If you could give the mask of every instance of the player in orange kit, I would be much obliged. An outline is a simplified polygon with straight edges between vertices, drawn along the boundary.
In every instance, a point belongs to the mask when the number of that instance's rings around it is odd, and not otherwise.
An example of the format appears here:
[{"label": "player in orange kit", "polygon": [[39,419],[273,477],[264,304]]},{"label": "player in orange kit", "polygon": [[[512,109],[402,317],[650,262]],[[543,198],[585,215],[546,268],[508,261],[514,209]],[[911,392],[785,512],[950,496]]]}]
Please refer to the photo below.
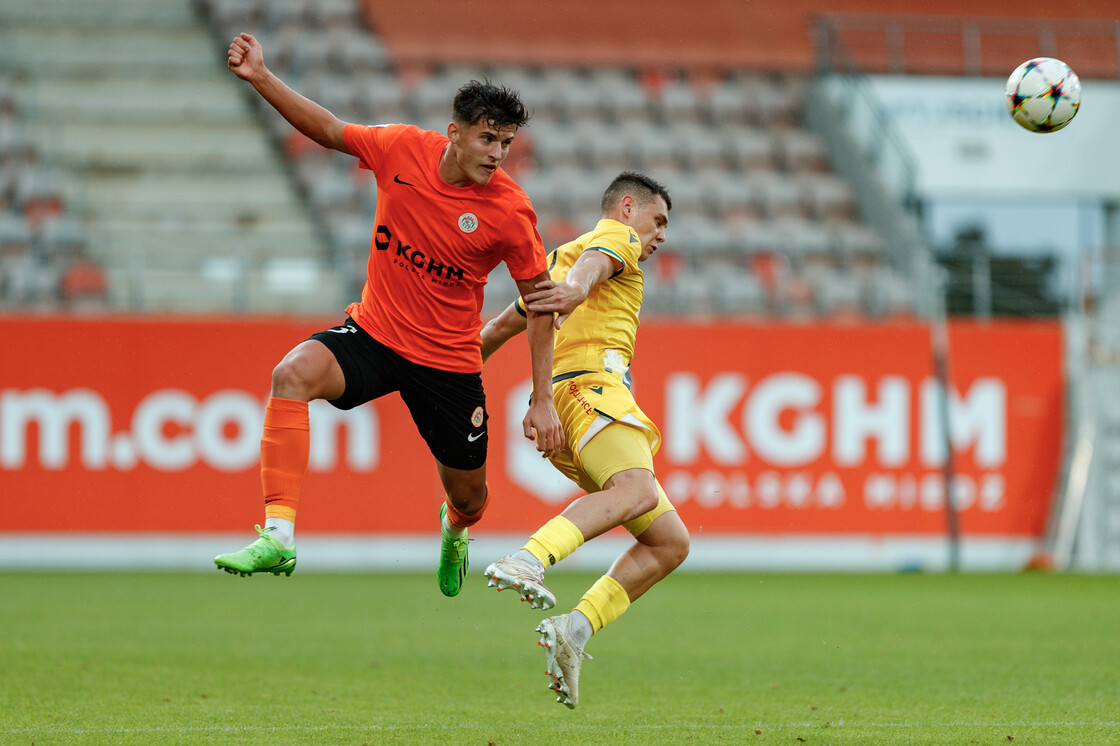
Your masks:
[{"label": "player in orange kit", "polygon": [[[260,42],[247,33],[232,40],[227,64],[300,132],[320,145],[354,156],[377,176],[378,194],[374,231],[361,301],[349,305],[345,324],[316,334],[290,351],[273,371],[262,442],[261,465],[266,520],[257,540],[240,551],[216,556],[215,563],[228,572],[246,575],[259,571],[290,574],[295,565],[294,520],[309,451],[308,401],[321,398],[345,410],[398,390],[433,455],[446,496],[440,510],[442,543],[437,575],[442,593],[457,596],[468,568],[467,528],[480,520],[488,500],[486,480],[487,415],[481,378],[480,313],[487,274],[504,260],[523,297],[549,277],[544,249],[536,228],[536,216],[526,195],[500,167],[528,113],[515,91],[473,80],[458,91],[446,135],[403,124],[368,126],[346,123],[285,85],[265,66]],[[559,453],[564,437],[550,394],[553,335],[551,311],[528,315],[528,333],[535,392],[523,423],[525,433],[545,455]]]}]

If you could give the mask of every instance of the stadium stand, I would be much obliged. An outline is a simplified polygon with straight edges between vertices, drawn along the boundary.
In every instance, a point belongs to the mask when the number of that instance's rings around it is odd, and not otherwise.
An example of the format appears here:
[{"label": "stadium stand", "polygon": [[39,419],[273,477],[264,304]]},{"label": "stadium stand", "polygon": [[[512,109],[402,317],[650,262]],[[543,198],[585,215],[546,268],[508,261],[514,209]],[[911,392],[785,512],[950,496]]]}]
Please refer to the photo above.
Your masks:
[{"label": "stadium stand", "polygon": [[[668,183],[676,201],[669,241],[651,278],[648,312],[791,317],[851,315],[876,318],[917,313],[911,269],[891,252],[897,237],[869,215],[864,193],[836,163],[839,152],[806,115],[806,100],[813,88],[810,18],[799,5],[786,21],[803,29],[785,59],[729,48],[721,67],[705,65],[700,51],[681,51],[669,65],[635,48],[586,55],[578,65],[560,47],[540,46],[532,57],[511,47],[485,65],[458,47],[431,49],[398,16],[354,0],[193,0],[92,0],[71,14],[62,0],[12,0],[0,12],[6,30],[0,56],[0,205],[9,219],[3,235],[4,304],[25,305],[44,295],[60,299],[66,260],[105,267],[105,303],[114,308],[184,311],[334,311],[357,293],[377,196],[373,181],[352,161],[307,142],[223,71],[224,49],[231,35],[246,29],[262,38],[270,63],[293,87],[353,121],[412,121],[435,130],[446,127],[449,99],[462,81],[484,76],[520,89],[536,114],[507,167],[533,197],[545,242],[554,245],[593,222],[601,186],[622,167],[644,169]],[[112,52],[139,28],[160,33],[159,43],[140,40],[141,71]],[[45,64],[35,53],[49,27],[68,44]],[[857,42],[872,33],[856,20],[820,19]],[[486,312],[494,312],[512,292],[512,283],[497,272]],[[747,34],[753,11],[745,8],[721,33]],[[922,65],[924,46],[915,42],[904,65]],[[30,153],[38,160],[34,168],[11,165]],[[895,70],[901,63],[883,55],[879,66]],[[30,241],[14,226],[21,216],[31,233]],[[697,29],[682,29],[687,48]]]},{"label": "stadium stand", "polygon": [[[14,0],[0,5],[0,77],[6,79],[26,133],[0,137],[0,141],[29,142],[40,159],[34,175],[8,182],[9,167],[4,168],[6,192],[36,230],[35,215],[64,207],[70,221],[33,238],[69,247],[78,227],[85,236],[81,273],[66,286],[89,306],[91,260],[105,267],[107,305],[114,309],[193,312],[337,310],[341,290],[338,273],[328,258],[327,245],[296,186],[295,178],[224,68],[222,48],[187,0],[148,3],[135,0],[93,0],[76,5],[62,0]],[[307,273],[300,283],[290,282],[286,263],[298,258]],[[4,293],[5,302],[23,305],[34,291]],[[52,243],[31,246],[41,266]],[[18,248],[5,250],[12,264],[26,263]],[[49,283],[59,294],[63,267],[58,267]]]},{"label": "stadium stand", "polygon": [[[836,311],[839,288],[856,288],[858,312],[864,316],[908,312],[901,293],[891,305],[877,302],[866,286],[885,275],[895,284],[906,283],[872,249],[882,243],[872,228],[859,222],[855,190],[831,170],[826,144],[801,124],[799,97],[805,89],[801,77],[739,71],[695,75],[686,71],[651,73],[626,67],[540,67],[531,65],[403,64],[386,51],[391,47],[369,28],[360,66],[338,59],[325,18],[349,18],[351,33],[362,25],[336,7],[324,13],[318,0],[293,0],[277,8],[257,0],[201,0],[220,40],[247,29],[273,48],[270,61],[285,81],[345,119],[356,121],[409,121],[442,131],[449,120],[448,103],[464,80],[486,77],[520,89],[535,116],[519,140],[517,157],[506,164],[534,200],[544,240],[552,246],[594,223],[601,189],[620,168],[639,168],[668,183],[675,201],[669,240],[659,259],[673,253],[672,271],[658,273],[657,288],[646,301],[649,312],[808,316]],[[374,185],[352,160],[327,154],[298,135],[263,104],[259,112],[271,125],[313,210],[330,237],[336,266],[358,269],[368,247],[368,229],[376,199]],[[496,272],[485,310],[497,311],[513,291],[509,281]],[[782,255],[785,270],[759,277],[760,253]],[[818,267],[813,279],[804,273],[811,264]]]},{"label": "stadium stand", "polygon": [[[84,256],[86,242],[83,228],[66,204],[59,172],[42,161],[29,124],[22,114],[12,77],[0,73],[0,308],[52,309],[60,306],[74,310],[98,309],[106,300],[103,268]],[[88,277],[80,291],[74,286],[73,277],[78,272]]]}]

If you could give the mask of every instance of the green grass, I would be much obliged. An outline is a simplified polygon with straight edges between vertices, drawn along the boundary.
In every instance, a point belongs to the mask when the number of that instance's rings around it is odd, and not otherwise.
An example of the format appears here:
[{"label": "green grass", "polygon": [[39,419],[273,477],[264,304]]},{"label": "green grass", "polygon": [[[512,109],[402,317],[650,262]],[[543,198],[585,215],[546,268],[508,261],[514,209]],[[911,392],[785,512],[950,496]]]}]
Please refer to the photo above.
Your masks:
[{"label": "green grass", "polygon": [[[590,643],[581,681],[581,707],[571,712],[550,697],[533,627],[540,617],[510,593],[494,594],[477,573],[460,598],[444,599],[429,575],[300,575],[289,578],[202,575],[0,574],[0,744],[112,743],[546,744],[1008,744],[1120,744],[1120,577],[1041,575],[675,575],[666,580]],[[556,572],[549,582],[567,609],[594,577]]]}]

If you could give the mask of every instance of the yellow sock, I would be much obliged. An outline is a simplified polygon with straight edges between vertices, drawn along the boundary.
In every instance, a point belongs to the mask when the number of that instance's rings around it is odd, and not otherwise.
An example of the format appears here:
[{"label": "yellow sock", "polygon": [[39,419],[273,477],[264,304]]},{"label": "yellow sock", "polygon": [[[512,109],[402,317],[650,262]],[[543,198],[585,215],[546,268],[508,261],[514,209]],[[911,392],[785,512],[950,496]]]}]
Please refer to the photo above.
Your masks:
[{"label": "yellow sock", "polygon": [[576,608],[587,617],[592,626],[592,634],[615,620],[624,613],[630,604],[630,600],[626,591],[616,580],[608,575],[604,575],[584,594]]},{"label": "yellow sock", "polygon": [[577,527],[569,520],[560,515],[552,519],[531,536],[527,544],[522,548],[533,554],[546,568],[555,564],[571,554],[584,543],[584,537]]}]

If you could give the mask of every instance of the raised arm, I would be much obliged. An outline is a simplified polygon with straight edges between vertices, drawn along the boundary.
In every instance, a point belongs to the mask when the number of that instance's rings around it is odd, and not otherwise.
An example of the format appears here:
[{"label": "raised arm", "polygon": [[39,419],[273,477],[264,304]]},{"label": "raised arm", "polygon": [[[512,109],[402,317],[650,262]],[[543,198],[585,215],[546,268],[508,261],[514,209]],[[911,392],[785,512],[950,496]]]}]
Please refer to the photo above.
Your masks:
[{"label": "raised arm", "polygon": [[349,154],[342,135],[346,124],[325,108],[295,92],[272,73],[264,64],[262,47],[255,37],[247,33],[242,33],[231,41],[227,65],[234,74],[253,85],[259,94],[297,130],[320,145]]},{"label": "raised arm", "polygon": [[[554,331],[552,325],[552,312],[527,311],[526,324],[531,361],[533,388],[529,409],[523,421],[524,435],[535,442],[537,450],[549,457],[558,455],[564,444],[564,434],[552,400],[552,372]],[[517,281],[518,288],[523,298],[542,282],[548,281],[549,276],[546,270],[535,278]]]}]

